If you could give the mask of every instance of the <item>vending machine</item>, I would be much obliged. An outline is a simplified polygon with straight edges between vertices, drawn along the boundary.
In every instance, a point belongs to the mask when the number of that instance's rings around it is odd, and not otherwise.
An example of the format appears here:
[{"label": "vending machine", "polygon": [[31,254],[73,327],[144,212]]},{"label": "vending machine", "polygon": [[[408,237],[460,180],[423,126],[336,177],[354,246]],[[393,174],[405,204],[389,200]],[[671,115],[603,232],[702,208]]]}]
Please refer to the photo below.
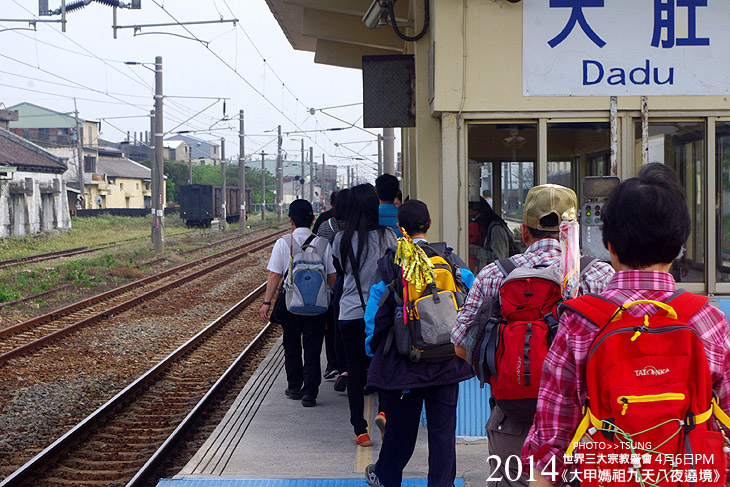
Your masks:
[{"label": "vending machine", "polygon": [[610,256],[602,241],[602,209],[603,205],[614,189],[620,185],[620,179],[614,176],[585,177],[582,182],[582,194],[585,202],[581,205],[579,214],[580,234],[581,254],[585,256],[592,256],[606,262],[610,262]]}]

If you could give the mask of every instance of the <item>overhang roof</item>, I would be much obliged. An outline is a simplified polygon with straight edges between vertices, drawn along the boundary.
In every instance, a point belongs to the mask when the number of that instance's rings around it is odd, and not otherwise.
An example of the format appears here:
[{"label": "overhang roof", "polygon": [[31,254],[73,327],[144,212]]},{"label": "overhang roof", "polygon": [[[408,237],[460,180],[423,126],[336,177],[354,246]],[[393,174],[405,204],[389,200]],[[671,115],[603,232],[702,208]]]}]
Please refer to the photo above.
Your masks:
[{"label": "overhang roof", "polygon": [[97,164],[97,172],[113,178],[116,177],[134,179],[140,179],[147,180],[151,179],[151,170],[144,166],[124,157],[99,157]]},{"label": "overhang roof", "polygon": [[[362,20],[373,0],[266,0],[269,7],[285,35],[294,49],[315,52],[315,63],[360,69],[362,55],[402,54],[406,43],[397,36],[388,25],[378,29],[367,29]],[[396,17],[399,22],[408,21],[408,2],[400,1],[395,4]]]},{"label": "overhang roof", "polygon": [[67,168],[66,164],[63,159],[33,143],[4,129],[0,129],[0,165],[7,165],[14,166],[21,170],[32,172],[48,172],[61,174],[65,172]]}]

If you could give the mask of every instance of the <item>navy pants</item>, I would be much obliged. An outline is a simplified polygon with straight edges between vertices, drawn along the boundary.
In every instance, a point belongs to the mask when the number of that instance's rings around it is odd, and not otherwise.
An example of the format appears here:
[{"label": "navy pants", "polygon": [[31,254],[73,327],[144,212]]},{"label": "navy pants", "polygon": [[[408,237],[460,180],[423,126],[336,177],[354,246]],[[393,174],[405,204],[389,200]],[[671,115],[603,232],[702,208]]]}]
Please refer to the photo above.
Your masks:
[{"label": "navy pants", "polygon": [[347,383],[347,393],[350,412],[350,420],[356,436],[367,433],[368,422],[364,417],[364,389],[366,381],[367,371],[370,361],[365,352],[365,323],[363,319],[339,321],[339,330],[346,357]]},{"label": "navy pants", "polygon": [[384,440],[375,469],[378,478],[385,487],[400,487],[402,480],[403,470],[412,456],[416,444],[423,403],[426,409],[428,438],[428,487],[452,487],[456,476],[456,413],[458,394],[458,384],[413,388],[408,392],[390,390],[381,392],[387,399],[386,427]]},{"label": "navy pants", "polygon": [[325,315],[311,316],[291,315],[287,324],[283,326],[283,343],[285,359],[285,369],[289,389],[296,390],[300,389],[304,395],[310,395],[316,398],[321,380],[321,371],[320,358],[325,329]]}]

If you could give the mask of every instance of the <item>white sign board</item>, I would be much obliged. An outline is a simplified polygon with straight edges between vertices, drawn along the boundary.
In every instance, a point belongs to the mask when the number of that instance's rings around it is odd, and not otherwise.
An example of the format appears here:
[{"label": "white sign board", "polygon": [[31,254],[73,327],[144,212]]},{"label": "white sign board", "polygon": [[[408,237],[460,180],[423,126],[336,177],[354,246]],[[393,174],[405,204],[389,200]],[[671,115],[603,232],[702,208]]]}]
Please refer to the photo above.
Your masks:
[{"label": "white sign board", "polygon": [[726,0],[523,0],[523,95],[529,96],[722,95],[730,94],[730,3]]}]

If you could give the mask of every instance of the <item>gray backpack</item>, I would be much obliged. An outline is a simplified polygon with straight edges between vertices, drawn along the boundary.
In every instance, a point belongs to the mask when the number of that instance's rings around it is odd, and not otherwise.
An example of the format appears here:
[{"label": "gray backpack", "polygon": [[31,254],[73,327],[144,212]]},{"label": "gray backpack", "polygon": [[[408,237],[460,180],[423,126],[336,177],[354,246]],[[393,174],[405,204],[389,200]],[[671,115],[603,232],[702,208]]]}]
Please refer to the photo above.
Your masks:
[{"label": "gray backpack", "polygon": [[292,235],[283,237],[290,247],[290,256],[289,267],[284,284],[286,309],[293,314],[309,316],[319,315],[326,312],[330,303],[330,289],[327,282],[327,275],[325,263],[320,250],[310,243],[316,238],[312,235],[294,252],[295,243]]}]

